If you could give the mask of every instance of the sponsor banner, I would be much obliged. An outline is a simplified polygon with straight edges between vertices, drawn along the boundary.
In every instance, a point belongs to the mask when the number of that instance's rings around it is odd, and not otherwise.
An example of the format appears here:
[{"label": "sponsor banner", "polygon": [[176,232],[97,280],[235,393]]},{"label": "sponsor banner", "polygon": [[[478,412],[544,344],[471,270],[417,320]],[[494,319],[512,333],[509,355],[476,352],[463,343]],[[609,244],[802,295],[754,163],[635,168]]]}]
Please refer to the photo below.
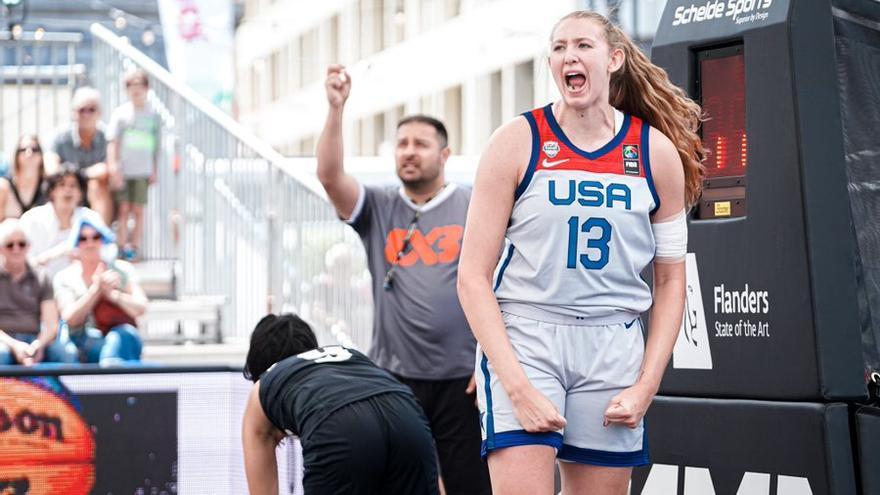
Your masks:
[{"label": "sponsor banner", "polygon": [[233,49],[233,8],[231,0],[159,0],[158,2],[165,41],[166,55],[171,72],[196,91],[227,112],[231,110],[232,95],[234,82]]},{"label": "sponsor banner", "polygon": [[712,369],[712,359],[700,284],[695,253],[688,253],[686,260],[686,291],[685,308],[679,333],[673,352],[672,365],[674,369],[701,369],[708,370]]},{"label": "sponsor banner", "polygon": [[[672,81],[701,95],[701,81],[694,69],[695,52],[742,43],[745,88],[736,88],[746,99],[725,101],[726,107],[741,105],[748,135],[747,182],[737,183],[716,182],[704,190],[701,205],[717,217],[730,216],[739,208],[748,215],[736,218],[691,218],[688,228],[688,249],[696,256],[687,263],[686,309],[674,354],[660,387],[661,394],[672,395],[815,401],[862,399],[865,395],[865,369],[861,348],[857,275],[853,255],[855,251],[847,194],[841,130],[835,91],[831,11],[820,2],[802,1],[795,6],[786,0],[732,2],[723,0],[669,0],[652,49],[652,61],[667,70]],[[767,12],[767,19],[737,24],[735,19]],[[730,199],[731,190],[745,188],[744,198]],[[680,22],[673,26],[678,11]],[[724,152],[712,147],[710,153]]]},{"label": "sponsor banner", "polygon": [[10,378],[0,378],[0,493],[39,495],[63,493],[70,495],[96,493],[150,493],[153,488],[166,493],[174,493],[177,485],[177,400],[175,392],[157,393],[102,393],[73,395],[57,377]]},{"label": "sponsor banner", "polygon": [[698,38],[719,38],[734,35],[748,29],[763,27],[785,21],[788,13],[790,0],[669,0],[660,23],[655,42],[664,44],[687,41]]},{"label": "sponsor banner", "polygon": [[[166,372],[154,367],[141,369],[123,368],[119,374],[105,371],[82,375],[83,369],[75,368],[71,375],[41,377],[21,376],[0,376],[0,495],[148,494],[199,493],[218,495],[248,493],[241,447],[241,423],[245,402],[253,384],[243,378],[240,371],[191,370],[184,372]],[[281,493],[301,495],[302,460],[298,442],[284,441],[277,452]],[[47,370],[48,373],[65,373],[61,370]],[[9,367],[10,374],[21,369]]]},{"label": "sponsor banner", "polygon": [[846,403],[826,404],[660,397],[655,398],[646,418],[651,465],[634,469],[631,495],[840,495],[857,493]]}]

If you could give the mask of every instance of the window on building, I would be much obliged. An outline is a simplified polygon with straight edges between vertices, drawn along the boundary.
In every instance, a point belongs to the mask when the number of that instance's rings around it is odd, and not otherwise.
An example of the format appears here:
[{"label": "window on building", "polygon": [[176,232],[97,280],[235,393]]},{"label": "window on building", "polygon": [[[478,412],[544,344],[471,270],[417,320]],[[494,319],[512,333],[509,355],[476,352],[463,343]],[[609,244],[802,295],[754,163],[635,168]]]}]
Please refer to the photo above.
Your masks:
[{"label": "window on building", "polygon": [[435,1],[430,2],[422,2],[420,6],[421,10],[420,14],[420,32],[425,32],[430,30],[435,27],[438,22],[438,20],[442,15],[442,6],[441,2]]},{"label": "window on building", "polygon": [[352,127],[351,138],[349,142],[349,147],[348,154],[357,155],[361,155],[361,133],[362,126],[360,120],[359,120],[352,123]]},{"label": "window on building", "polygon": [[385,117],[384,112],[380,112],[373,117],[373,140],[371,148],[369,151],[369,155],[378,155],[382,144],[386,140]]},{"label": "window on building", "polygon": [[280,51],[275,51],[270,54],[269,61],[269,84],[270,82],[269,96],[270,102],[280,98],[282,85],[282,78],[281,55]]},{"label": "window on building", "polygon": [[389,31],[391,34],[388,38],[386,48],[402,42],[406,38],[407,17],[407,13],[405,8],[406,4],[405,0],[387,0],[386,6],[389,10],[389,21],[391,28]]},{"label": "window on building", "polygon": [[317,37],[317,33],[316,29],[312,29],[302,35],[301,39],[300,62],[300,77],[302,85],[308,85],[316,81],[319,75],[318,68],[317,52],[318,48]]},{"label": "window on building", "polygon": [[381,50],[385,47],[385,40],[386,36],[385,29],[385,14],[386,0],[362,0],[360,4],[360,58],[366,58]]},{"label": "window on building", "polygon": [[514,66],[514,114],[518,115],[533,108],[534,106],[534,60],[529,60]]},{"label": "window on building", "polygon": [[385,20],[387,17],[386,4],[390,2],[385,0],[373,0],[372,25],[373,32],[372,35],[374,40],[370,54],[373,54],[386,48],[386,41]]},{"label": "window on building", "polygon": [[251,77],[251,97],[250,99],[252,108],[255,109],[262,105],[262,93],[263,73],[264,63],[262,59],[255,59],[251,67],[250,73]]},{"label": "window on building", "polygon": [[430,95],[426,95],[419,99],[419,113],[430,115],[434,113],[433,103]]},{"label": "window on building", "polygon": [[460,85],[447,89],[444,93],[444,108],[443,115],[444,123],[447,128],[448,138],[448,145],[452,153],[462,153],[462,88]]},{"label": "window on building", "polygon": [[300,143],[300,154],[303,156],[312,156],[315,154],[316,140],[317,139],[313,136],[306,138],[302,139]]},{"label": "window on building", "polygon": [[499,128],[502,122],[502,87],[501,70],[493,72],[489,76],[489,128],[493,130]]},{"label": "window on building", "polygon": [[245,14],[244,12],[246,18],[253,17],[259,14],[260,10],[260,6],[261,0],[247,0],[245,3]]},{"label": "window on building", "polygon": [[340,43],[339,31],[340,17],[338,14],[328,20],[327,31],[328,29],[328,48],[327,55],[329,59],[328,63],[334,64],[340,62],[340,51],[339,47]]},{"label": "window on building", "polygon": [[297,38],[291,41],[287,46],[287,58],[286,62],[288,75],[287,78],[290,91],[298,89],[302,86],[301,75],[301,48],[300,40]]},{"label": "window on building", "polygon": [[460,15],[461,11],[461,0],[444,0],[444,19],[451,19],[456,17]]}]

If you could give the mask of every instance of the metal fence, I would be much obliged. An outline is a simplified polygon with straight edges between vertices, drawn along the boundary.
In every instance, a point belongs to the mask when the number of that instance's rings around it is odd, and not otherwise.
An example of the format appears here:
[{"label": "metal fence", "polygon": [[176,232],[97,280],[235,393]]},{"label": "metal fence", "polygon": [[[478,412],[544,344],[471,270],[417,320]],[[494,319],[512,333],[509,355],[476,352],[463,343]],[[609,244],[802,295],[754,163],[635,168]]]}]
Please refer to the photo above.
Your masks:
[{"label": "metal fence", "polygon": [[356,234],[338,220],[314,175],[297,171],[277,152],[114,33],[96,23],[91,29],[94,39],[92,82],[101,91],[107,112],[125,100],[123,74],[134,66],[144,69],[150,76],[149,101],[163,119],[162,157],[157,183],[150,189],[143,252],[146,258],[177,259],[182,267],[182,291],[183,296],[225,295],[223,322],[225,337],[246,338],[257,321],[268,311],[295,311],[312,323],[322,343],[340,342],[367,350],[370,342],[372,310],[369,281],[362,247]]},{"label": "metal fence", "polygon": [[0,112],[0,134],[3,149],[14,147],[19,136],[26,134],[35,134],[49,140],[56,129],[70,120],[70,99],[74,88],[84,78],[85,68],[75,63],[77,49],[82,40],[82,35],[78,33],[21,33],[16,36],[9,32],[0,32]]}]

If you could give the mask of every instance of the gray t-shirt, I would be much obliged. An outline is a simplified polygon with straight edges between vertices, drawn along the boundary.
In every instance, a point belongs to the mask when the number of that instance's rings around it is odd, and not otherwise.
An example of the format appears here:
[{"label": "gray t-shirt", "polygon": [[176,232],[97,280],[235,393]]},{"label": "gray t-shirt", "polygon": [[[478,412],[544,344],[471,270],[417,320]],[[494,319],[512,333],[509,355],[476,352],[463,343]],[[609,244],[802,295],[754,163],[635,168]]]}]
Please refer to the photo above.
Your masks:
[{"label": "gray t-shirt", "polygon": [[392,287],[388,291],[382,286],[386,275],[393,263],[419,207],[406,198],[399,186],[385,187],[362,187],[357,206],[348,222],[361,237],[364,244],[373,281],[374,311],[374,327],[370,357],[380,366],[404,378],[431,380],[461,378],[473,374],[476,342],[469,328],[457,296],[456,283],[461,242],[471,190],[450,184],[433,199],[421,207],[421,212],[407,248],[395,269]]},{"label": "gray t-shirt", "polygon": [[20,281],[13,281],[10,274],[0,265],[0,329],[8,333],[19,334],[38,334],[41,327],[41,306],[42,302],[53,299],[53,290],[51,282],[45,273],[28,266],[26,275]]},{"label": "gray t-shirt", "polygon": [[120,170],[123,177],[128,178],[147,178],[151,176],[158,156],[160,137],[160,120],[158,115],[150,105],[137,110],[131,102],[127,102],[115,109],[112,115],[107,130],[107,141],[120,140],[119,157]]},{"label": "gray t-shirt", "polygon": [[74,124],[58,132],[52,144],[52,151],[58,155],[61,162],[70,162],[75,164],[81,169],[106,161],[107,141],[103,128],[103,126],[99,123],[89,148],[84,147],[79,134],[77,126]]}]

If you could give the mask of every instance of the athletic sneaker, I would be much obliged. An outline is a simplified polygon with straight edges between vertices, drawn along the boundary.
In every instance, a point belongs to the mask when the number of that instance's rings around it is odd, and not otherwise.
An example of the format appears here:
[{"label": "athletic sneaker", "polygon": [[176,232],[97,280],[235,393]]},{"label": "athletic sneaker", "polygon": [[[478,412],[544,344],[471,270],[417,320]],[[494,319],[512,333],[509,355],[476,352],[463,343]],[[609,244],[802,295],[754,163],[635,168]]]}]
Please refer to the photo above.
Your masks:
[{"label": "athletic sneaker", "polygon": [[130,245],[126,245],[121,251],[121,258],[126,261],[134,261],[137,257],[138,254],[136,248]]}]

